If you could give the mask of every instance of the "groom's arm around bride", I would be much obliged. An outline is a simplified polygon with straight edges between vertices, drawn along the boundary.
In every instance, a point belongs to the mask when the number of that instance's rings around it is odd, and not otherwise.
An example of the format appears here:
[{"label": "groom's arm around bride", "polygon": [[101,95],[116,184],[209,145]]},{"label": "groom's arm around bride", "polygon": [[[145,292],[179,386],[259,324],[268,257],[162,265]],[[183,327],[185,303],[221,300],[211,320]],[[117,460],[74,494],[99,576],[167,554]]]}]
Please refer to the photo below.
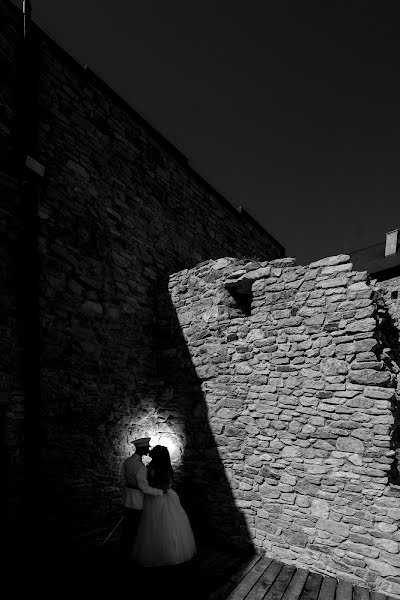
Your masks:
[{"label": "groom's arm around bride", "polygon": [[144,494],[155,495],[162,495],[163,493],[167,493],[170,489],[165,489],[163,490],[159,488],[152,487],[148,484],[147,475],[147,468],[143,464],[136,474],[136,478],[137,484],[139,488]]}]

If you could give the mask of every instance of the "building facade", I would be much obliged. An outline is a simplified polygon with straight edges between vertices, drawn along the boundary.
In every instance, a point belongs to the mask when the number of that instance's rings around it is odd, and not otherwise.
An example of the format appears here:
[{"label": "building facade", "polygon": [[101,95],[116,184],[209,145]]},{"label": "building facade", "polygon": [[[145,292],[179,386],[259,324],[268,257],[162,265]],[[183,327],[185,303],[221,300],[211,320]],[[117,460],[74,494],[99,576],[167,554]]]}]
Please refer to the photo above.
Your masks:
[{"label": "building facade", "polygon": [[251,255],[269,259],[284,256],[284,248],[243,209],[237,210],[190,167],[186,158],[87,68],[82,67],[34,25],[27,20],[14,5],[3,0],[0,4],[2,70],[7,84],[1,88],[2,161],[0,166],[1,206],[1,295],[3,314],[1,365],[1,401],[4,454],[4,479],[7,483],[9,523],[15,538],[15,522],[26,532],[37,526],[41,537],[57,540],[80,540],[97,527],[104,531],[120,511],[119,464],[132,449],[131,442],[139,426],[148,430],[152,423],[140,419],[150,406],[155,414],[158,401],[170,393],[159,374],[160,350],[169,334],[168,276],[214,257]]}]

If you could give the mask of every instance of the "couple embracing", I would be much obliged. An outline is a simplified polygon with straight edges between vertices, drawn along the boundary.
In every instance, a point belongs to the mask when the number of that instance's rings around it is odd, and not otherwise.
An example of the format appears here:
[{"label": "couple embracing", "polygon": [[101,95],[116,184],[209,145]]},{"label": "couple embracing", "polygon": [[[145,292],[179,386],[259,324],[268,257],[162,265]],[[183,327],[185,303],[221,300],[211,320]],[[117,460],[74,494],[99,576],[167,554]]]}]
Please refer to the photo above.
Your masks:
[{"label": "couple embracing", "polygon": [[[165,446],[157,445],[150,450],[150,438],[134,439],[135,453],[124,461],[121,472],[121,485],[123,489],[123,503],[125,507],[122,535],[122,548],[125,556],[144,567],[153,567],[180,564],[193,558],[196,553],[196,547],[191,525],[176,493],[172,488],[173,474],[168,450]],[[148,468],[143,464],[142,459],[146,454],[152,458]]]}]

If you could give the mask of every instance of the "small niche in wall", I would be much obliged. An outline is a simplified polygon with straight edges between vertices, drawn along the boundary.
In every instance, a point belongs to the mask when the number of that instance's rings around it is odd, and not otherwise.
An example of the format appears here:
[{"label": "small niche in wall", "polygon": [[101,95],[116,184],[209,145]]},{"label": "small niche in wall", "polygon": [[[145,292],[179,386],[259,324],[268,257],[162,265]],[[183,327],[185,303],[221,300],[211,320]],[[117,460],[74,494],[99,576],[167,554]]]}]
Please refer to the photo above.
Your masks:
[{"label": "small niche in wall", "polygon": [[231,307],[235,308],[238,313],[238,316],[251,316],[251,311],[253,296],[251,287],[253,282],[249,280],[242,281],[238,282],[228,282],[225,286],[227,290],[231,296],[233,300],[230,304]]},{"label": "small niche in wall", "polygon": [[236,304],[236,306],[244,316],[251,316],[252,292],[245,293],[239,292],[234,289],[229,289],[229,291]]},{"label": "small niche in wall", "polygon": [[391,299],[398,299],[398,290],[394,290],[396,291],[392,291],[391,294]]}]

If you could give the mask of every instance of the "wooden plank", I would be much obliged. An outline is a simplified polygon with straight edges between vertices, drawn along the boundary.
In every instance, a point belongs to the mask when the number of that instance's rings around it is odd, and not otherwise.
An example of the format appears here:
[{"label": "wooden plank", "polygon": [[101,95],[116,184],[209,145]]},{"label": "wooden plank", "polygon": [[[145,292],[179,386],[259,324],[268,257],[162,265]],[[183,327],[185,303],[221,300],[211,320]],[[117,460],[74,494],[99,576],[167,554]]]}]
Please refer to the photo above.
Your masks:
[{"label": "wooden plank", "polygon": [[390,600],[390,597],[389,597],[382,593],[374,591],[372,591],[370,592],[371,600]]},{"label": "wooden plank", "polygon": [[353,600],[370,600],[370,594],[368,589],[364,587],[354,586],[353,591]]},{"label": "wooden plank", "polygon": [[318,596],[318,600],[335,600],[335,593],[337,585],[337,580],[334,578],[326,575],[323,579],[321,587]]},{"label": "wooden plank", "polygon": [[283,595],[282,600],[297,600],[299,599],[308,576],[308,571],[301,569],[297,569],[290,582],[288,587]]},{"label": "wooden plank", "polygon": [[211,564],[208,570],[203,569],[195,571],[192,578],[191,585],[197,592],[201,587],[205,596],[206,597],[212,596],[212,600],[224,600],[233,588],[234,584],[228,584],[240,565],[237,560],[237,557],[234,561],[232,558],[230,560],[226,559],[224,563],[219,560],[217,564]]},{"label": "wooden plank", "polygon": [[336,596],[336,600],[352,600],[352,595],[353,587],[351,583],[346,581],[340,580],[338,583],[337,587]]},{"label": "wooden plank", "polygon": [[235,558],[227,558],[223,561],[219,560],[215,567],[215,580],[218,585],[218,583],[222,584],[225,582],[230,581],[236,574],[242,565],[242,562]]},{"label": "wooden plank", "polygon": [[243,579],[244,577],[264,556],[263,554],[257,554],[253,556],[248,560],[243,565],[234,576],[234,579],[236,583],[237,583]]},{"label": "wooden plank", "polygon": [[247,574],[262,558],[264,556],[261,554],[255,554],[248,559],[240,563],[240,568],[230,577],[228,581],[208,595],[206,600],[224,600],[233,589]]},{"label": "wooden plank", "polygon": [[219,587],[206,596],[205,600],[225,600],[229,594],[230,593],[231,593],[234,586],[229,580],[228,582]]},{"label": "wooden plank", "polygon": [[256,584],[252,589],[246,598],[246,600],[263,600],[266,593],[270,588],[276,579],[283,566],[283,563],[274,560],[267,568],[262,575]]},{"label": "wooden plank", "polygon": [[263,557],[260,561],[258,561],[255,565],[246,575],[232,591],[229,595],[226,600],[243,600],[249,592],[254,586],[260,578],[261,576],[272,561],[272,558]]},{"label": "wooden plank", "polygon": [[302,593],[300,599],[303,600],[317,600],[320,588],[323,580],[323,576],[319,574],[310,572],[308,576]]},{"label": "wooden plank", "polygon": [[296,570],[296,567],[292,565],[284,565],[277,578],[270,589],[265,596],[263,600],[282,600],[282,597],[290,582]]}]

